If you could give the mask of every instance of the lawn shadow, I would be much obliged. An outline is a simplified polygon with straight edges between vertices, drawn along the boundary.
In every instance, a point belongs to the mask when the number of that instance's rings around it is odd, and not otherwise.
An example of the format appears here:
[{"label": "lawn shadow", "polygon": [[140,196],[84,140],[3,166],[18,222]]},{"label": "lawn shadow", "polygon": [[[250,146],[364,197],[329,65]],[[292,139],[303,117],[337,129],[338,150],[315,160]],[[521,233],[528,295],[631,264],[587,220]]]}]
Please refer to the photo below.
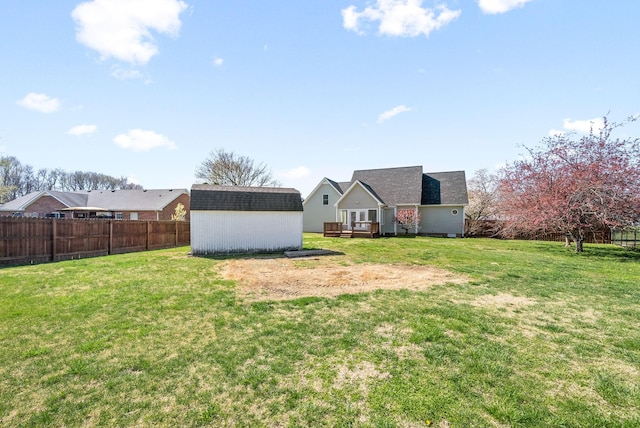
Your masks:
[{"label": "lawn shadow", "polygon": [[254,253],[235,253],[213,254],[200,254],[194,255],[190,253],[190,257],[198,257],[208,259],[221,261],[230,260],[257,259],[256,260],[273,259],[298,258],[337,255],[346,255],[343,252],[323,249],[305,249],[301,250],[281,251],[274,252]]}]

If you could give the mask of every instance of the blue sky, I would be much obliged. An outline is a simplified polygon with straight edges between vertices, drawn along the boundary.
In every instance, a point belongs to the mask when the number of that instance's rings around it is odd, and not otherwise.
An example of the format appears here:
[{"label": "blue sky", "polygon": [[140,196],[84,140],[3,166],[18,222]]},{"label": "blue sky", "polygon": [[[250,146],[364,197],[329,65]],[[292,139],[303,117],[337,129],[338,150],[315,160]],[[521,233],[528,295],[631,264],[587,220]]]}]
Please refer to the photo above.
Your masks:
[{"label": "blue sky", "polygon": [[[222,148],[267,164],[281,184],[299,189],[305,197],[323,177],[347,181],[354,169],[423,165],[426,171],[466,170],[468,178],[479,168],[493,169],[523,154],[522,145],[533,146],[553,132],[582,132],[604,115],[617,122],[640,112],[640,2],[635,0],[601,1],[573,0],[330,0],[315,1],[117,0],[0,0],[0,151],[36,168],[92,171],[117,176],[126,176],[147,188],[191,188],[196,167],[215,149]],[[621,129],[621,136],[640,136],[638,122]]]}]

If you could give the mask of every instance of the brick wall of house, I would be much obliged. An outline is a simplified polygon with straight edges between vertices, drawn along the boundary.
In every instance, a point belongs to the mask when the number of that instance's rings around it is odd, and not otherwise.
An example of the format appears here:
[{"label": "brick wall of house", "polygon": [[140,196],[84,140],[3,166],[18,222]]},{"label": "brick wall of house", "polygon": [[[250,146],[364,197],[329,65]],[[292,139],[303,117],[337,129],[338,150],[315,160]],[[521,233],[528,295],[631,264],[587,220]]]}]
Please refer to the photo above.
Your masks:
[{"label": "brick wall of house", "polygon": [[171,220],[172,215],[175,214],[176,207],[179,203],[183,204],[186,211],[186,221],[190,221],[190,194],[183,194],[177,198],[170,204],[164,209],[160,215],[160,220]]},{"label": "brick wall of house", "polygon": [[54,198],[50,196],[42,196],[25,208],[24,213],[29,216],[33,213],[38,213],[38,217],[44,217],[46,214],[66,208],[66,206]]},{"label": "brick wall of house", "polygon": [[124,211],[115,211],[122,213],[122,220],[131,220],[131,213],[134,212],[138,214],[138,220],[142,221],[171,220],[172,215],[175,213],[175,209],[178,203],[182,203],[184,206],[187,213],[186,217],[186,221],[190,221],[190,196],[187,194],[182,194],[171,203],[163,210],[158,212],[156,211],[130,211],[132,212]]}]

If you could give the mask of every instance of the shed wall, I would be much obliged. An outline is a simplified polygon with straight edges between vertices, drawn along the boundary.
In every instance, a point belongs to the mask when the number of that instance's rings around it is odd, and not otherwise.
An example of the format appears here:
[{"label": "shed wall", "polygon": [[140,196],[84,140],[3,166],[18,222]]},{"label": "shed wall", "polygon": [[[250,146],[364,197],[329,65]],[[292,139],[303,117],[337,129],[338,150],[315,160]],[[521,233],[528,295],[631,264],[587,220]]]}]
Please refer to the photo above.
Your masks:
[{"label": "shed wall", "polygon": [[302,249],[303,212],[241,211],[209,211],[191,210],[191,248],[193,254],[239,253],[270,252]]}]

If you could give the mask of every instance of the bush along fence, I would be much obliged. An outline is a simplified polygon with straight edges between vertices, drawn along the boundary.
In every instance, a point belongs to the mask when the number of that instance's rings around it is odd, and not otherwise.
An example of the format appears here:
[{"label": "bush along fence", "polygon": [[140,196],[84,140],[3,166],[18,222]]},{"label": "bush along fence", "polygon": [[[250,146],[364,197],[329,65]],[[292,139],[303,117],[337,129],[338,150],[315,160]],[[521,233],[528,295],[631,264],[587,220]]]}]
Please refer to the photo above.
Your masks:
[{"label": "bush along fence", "polygon": [[0,265],[12,265],[31,264],[74,259],[183,246],[190,244],[190,223],[181,221],[139,221],[115,220],[46,219],[17,218],[0,218]]},{"label": "bush along fence", "polygon": [[[465,219],[465,236],[470,237],[481,237],[500,238],[501,222],[494,220],[473,220]],[[584,242],[586,243],[609,244],[613,242],[612,235],[613,231],[609,229],[604,229],[596,231],[592,231],[586,234]],[[542,233],[516,236],[515,239],[528,240],[565,242],[567,237],[566,233],[559,233]]]}]

